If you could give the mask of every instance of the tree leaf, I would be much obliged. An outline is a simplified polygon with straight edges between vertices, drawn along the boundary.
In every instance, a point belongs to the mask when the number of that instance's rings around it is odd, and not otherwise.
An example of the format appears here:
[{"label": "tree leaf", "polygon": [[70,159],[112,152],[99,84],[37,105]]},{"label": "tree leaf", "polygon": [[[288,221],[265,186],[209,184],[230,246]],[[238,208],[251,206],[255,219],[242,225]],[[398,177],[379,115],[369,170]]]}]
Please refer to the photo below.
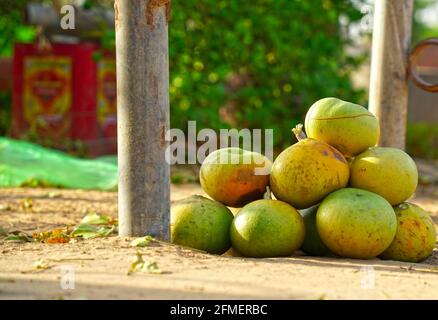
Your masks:
[{"label": "tree leaf", "polygon": [[114,225],[110,227],[101,227],[92,225],[82,224],[78,226],[71,232],[70,236],[75,237],[81,237],[84,239],[90,239],[100,237],[106,237],[110,235],[115,229]]},{"label": "tree leaf", "polygon": [[81,220],[81,224],[88,225],[105,225],[110,223],[111,219],[110,217],[102,215],[100,215],[94,212],[88,214]]},{"label": "tree leaf", "polygon": [[18,235],[10,234],[12,235],[8,235],[5,239],[5,241],[20,242],[31,242],[32,240],[32,238],[24,234],[16,234]]},{"label": "tree leaf", "polygon": [[148,246],[151,240],[153,240],[153,237],[149,235],[135,239],[131,242],[131,246],[136,247],[144,247]]}]

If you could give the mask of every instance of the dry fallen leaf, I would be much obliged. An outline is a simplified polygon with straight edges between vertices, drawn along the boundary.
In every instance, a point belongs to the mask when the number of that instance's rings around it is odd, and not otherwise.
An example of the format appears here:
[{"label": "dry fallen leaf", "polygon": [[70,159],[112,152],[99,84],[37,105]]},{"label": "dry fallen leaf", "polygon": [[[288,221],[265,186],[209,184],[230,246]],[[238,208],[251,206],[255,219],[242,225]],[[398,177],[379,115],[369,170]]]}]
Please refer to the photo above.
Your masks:
[{"label": "dry fallen leaf", "polygon": [[21,271],[21,273],[25,274],[26,273],[34,273],[41,272],[48,269],[52,268],[53,266],[54,265],[50,264],[50,261],[46,259],[39,259],[34,262],[33,267],[32,269],[28,270]]},{"label": "dry fallen leaf", "polygon": [[33,237],[36,241],[46,243],[53,243],[51,244],[60,243],[68,243],[70,239],[68,235],[68,228],[66,227],[64,228],[59,228],[49,231],[39,233],[35,233],[34,232]]},{"label": "dry fallen leaf", "polygon": [[31,198],[25,198],[21,200],[19,206],[21,210],[27,211],[31,211],[33,208],[33,199]]},{"label": "dry fallen leaf", "polygon": [[61,193],[53,191],[51,192],[49,192],[45,195],[46,197],[51,199],[58,198],[62,197]]},{"label": "dry fallen leaf", "polygon": [[161,274],[162,272],[158,266],[156,262],[144,261],[141,254],[137,251],[137,252],[130,267],[127,272],[127,275],[131,275],[133,273],[138,272],[156,274]]},{"label": "dry fallen leaf", "polygon": [[9,211],[11,210],[11,206],[7,204],[0,204],[0,211]]}]

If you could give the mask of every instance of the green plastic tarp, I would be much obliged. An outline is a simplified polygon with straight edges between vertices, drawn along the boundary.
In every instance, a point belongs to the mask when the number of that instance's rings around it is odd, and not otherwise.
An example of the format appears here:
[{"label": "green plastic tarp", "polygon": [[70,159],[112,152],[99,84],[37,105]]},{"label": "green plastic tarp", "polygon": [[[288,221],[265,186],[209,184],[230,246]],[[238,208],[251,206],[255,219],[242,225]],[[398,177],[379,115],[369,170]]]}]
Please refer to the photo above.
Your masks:
[{"label": "green plastic tarp", "polygon": [[0,187],[41,186],[61,187],[65,188],[80,189],[113,190],[117,189],[117,160],[116,156],[107,156],[95,159],[82,159],[74,157],[60,151],[49,149],[43,147],[32,143],[0,137]]}]

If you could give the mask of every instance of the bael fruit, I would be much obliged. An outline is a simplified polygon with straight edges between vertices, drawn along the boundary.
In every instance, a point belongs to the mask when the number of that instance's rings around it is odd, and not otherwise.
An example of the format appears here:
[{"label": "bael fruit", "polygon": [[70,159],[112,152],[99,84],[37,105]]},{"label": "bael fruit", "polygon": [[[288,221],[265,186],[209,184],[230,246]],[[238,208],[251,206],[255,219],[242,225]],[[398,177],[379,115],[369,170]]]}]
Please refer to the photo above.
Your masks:
[{"label": "bael fruit", "polygon": [[192,196],[185,199],[173,202],[171,208],[171,242],[176,244],[193,248],[216,254],[221,254],[227,251],[231,245],[229,234],[230,226],[233,219],[233,215],[229,209],[222,204],[210,199],[200,196]]},{"label": "bael fruit", "polygon": [[283,201],[263,199],[248,204],[239,211],[232,222],[230,232],[232,247],[241,254],[248,257],[266,257],[289,256],[302,245],[304,239],[305,231],[304,223],[302,218],[298,211],[288,204]]},{"label": "bael fruit", "polygon": [[418,173],[416,165],[412,158],[402,150],[394,148],[384,147],[373,147],[355,157],[351,165],[350,183],[351,187],[367,190],[378,194],[385,198],[391,205],[396,205],[403,202],[413,195],[416,189],[418,182]]},{"label": "bael fruit", "polygon": [[316,216],[317,210],[319,206],[313,206],[313,207],[306,209],[300,211],[304,221],[305,225],[305,237],[301,250],[309,255],[316,256],[324,256],[333,255],[333,254],[322,241],[318,233],[316,225]]},{"label": "bael fruit", "polygon": [[377,256],[387,249],[393,240],[396,233],[397,222],[394,210],[388,202],[382,197],[376,194],[363,190],[351,188],[346,188],[337,191],[329,195],[319,206],[316,217],[317,230],[322,240],[327,247],[336,254],[344,257],[364,259],[372,258]]},{"label": "bael fruit", "polygon": [[277,199],[284,201],[299,209],[308,208],[320,202],[325,196],[334,191],[344,187],[348,184],[349,174],[349,167],[348,163],[342,154],[337,150],[331,146],[321,141],[307,138],[303,139],[300,135],[301,125],[294,130],[300,141],[284,150],[275,160],[272,166],[270,181],[271,188],[273,193]]},{"label": "bael fruit", "polygon": [[436,232],[434,224],[427,212],[417,205],[409,203],[403,203],[394,208],[398,223],[396,235],[390,246],[381,254],[381,258],[409,262],[421,262],[431,255],[435,246],[436,238]]},{"label": "bael fruit", "polygon": [[308,111],[305,120],[305,126],[306,134],[311,138],[326,142],[334,147],[346,156],[349,157],[359,154],[368,148],[376,145],[378,141],[380,133],[379,123],[375,116],[362,106],[348,102],[335,98],[324,98],[314,103]]},{"label": "bael fruit", "polygon": [[260,153],[252,152],[237,148],[224,148],[215,151],[208,155],[202,164],[200,171],[200,182],[203,189],[210,197],[230,207],[240,207],[252,201],[262,198],[267,186],[269,183],[269,172],[272,164],[271,161]]}]

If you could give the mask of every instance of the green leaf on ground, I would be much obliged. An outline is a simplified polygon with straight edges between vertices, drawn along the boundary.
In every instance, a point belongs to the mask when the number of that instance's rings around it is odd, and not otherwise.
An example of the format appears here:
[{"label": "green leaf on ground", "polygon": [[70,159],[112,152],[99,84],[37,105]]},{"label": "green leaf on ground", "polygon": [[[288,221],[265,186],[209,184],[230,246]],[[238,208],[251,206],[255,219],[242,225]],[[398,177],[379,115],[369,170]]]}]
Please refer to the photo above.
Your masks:
[{"label": "green leaf on ground", "polygon": [[69,234],[73,237],[81,237],[84,239],[90,239],[100,237],[106,237],[110,235],[115,230],[115,226],[114,225],[110,227],[101,227],[93,225],[83,224],[82,224],[78,226]]},{"label": "green leaf on ground", "polygon": [[88,225],[105,225],[110,223],[112,219],[110,217],[102,215],[100,215],[94,212],[88,214],[81,220],[81,224]]},{"label": "green leaf on ground", "polygon": [[32,238],[27,235],[21,233],[19,234],[11,234],[7,236],[4,240],[6,241],[19,242],[31,242],[32,240]]},{"label": "green leaf on ground", "polygon": [[131,246],[136,247],[144,247],[148,246],[151,240],[153,240],[153,237],[149,235],[135,239],[131,242]]}]

